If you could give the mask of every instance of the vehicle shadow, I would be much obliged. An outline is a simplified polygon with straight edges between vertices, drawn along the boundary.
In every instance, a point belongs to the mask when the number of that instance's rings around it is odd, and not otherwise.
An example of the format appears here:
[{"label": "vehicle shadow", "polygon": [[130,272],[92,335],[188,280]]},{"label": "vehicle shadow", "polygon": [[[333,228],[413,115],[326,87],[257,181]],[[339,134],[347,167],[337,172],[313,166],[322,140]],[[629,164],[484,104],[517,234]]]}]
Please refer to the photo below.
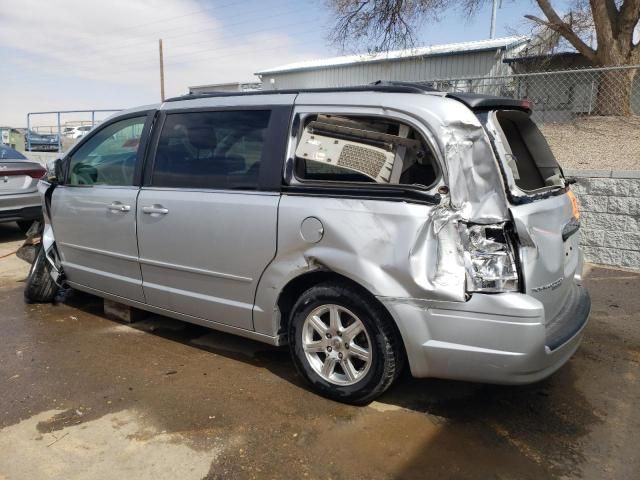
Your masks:
[{"label": "vehicle shadow", "polygon": [[[385,448],[401,444],[409,438],[419,438],[427,421],[435,433],[413,450],[411,458],[403,464],[393,478],[516,478],[552,478],[574,472],[584,461],[579,441],[599,419],[582,393],[575,388],[576,375],[571,362],[547,380],[527,386],[503,386],[434,379],[413,379],[407,371],[392,388],[367,409],[360,411],[368,415],[377,411],[405,412],[400,420],[402,428],[386,431]],[[286,347],[273,347],[259,342],[150,313],[140,321],[128,325],[132,328],[198,349],[265,369],[299,388],[308,389],[306,383],[296,372]],[[104,318],[102,298],[76,291],[71,291],[63,300],[65,304]]]},{"label": "vehicle shadow", "polygon": [[7,223],[0,223],[0,246],[5,243],[13,242],[23,240],[26,238],[15,222],[11,222]]},{"label": "vehicle shadow", "polygon": [[[298,376],[291,361],[287,347],[275,347],[264,343],[163,316],[151,313],[143,312],[143,318],[133,323],[128,323],[110,319],[109,320],[127,325],[134,329],[154,335],[202,350],[255,366],[267,369],[279,377],[297,386],[305,388],[304,380]],[[91,314],[107,318],[104,312],[102,298],[86,293],[69,289],[63,298],[57,298],[65,304]]]},{"label": "vehicle shadow", "polygon": [[379,399],[383,403],[394,405],[427,415],[437,427],[437,433],[418,449],[396,478],[428,478],[431,474],[446,478],[554,478],[576,472],[585,460],[579,440],[590,431],[593,424],[601,422],[586,398],[576,387],[576,372],[571,361],[549,378],[531,385],[507,386],[429,379],[415,379],[406,374],[396,386]]}]

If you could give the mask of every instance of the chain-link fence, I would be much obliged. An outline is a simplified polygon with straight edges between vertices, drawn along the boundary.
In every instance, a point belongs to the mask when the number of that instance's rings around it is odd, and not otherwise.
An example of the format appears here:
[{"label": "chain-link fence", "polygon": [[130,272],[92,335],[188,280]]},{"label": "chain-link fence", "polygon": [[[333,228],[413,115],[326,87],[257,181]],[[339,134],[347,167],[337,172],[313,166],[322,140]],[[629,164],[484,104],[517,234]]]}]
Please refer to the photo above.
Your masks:
[{"label": "chain-link fence", "polygon": [[534,103],[533,119],[540,124],[554,122],[568,122],[580,117],[596,115],[605,116],[640,115],[640,65],[632,66],[536,72],[503,76],[452,78],[420,82],[439,90],[455,92],[469,92],[510,97],[520,99],[528,99]]}]

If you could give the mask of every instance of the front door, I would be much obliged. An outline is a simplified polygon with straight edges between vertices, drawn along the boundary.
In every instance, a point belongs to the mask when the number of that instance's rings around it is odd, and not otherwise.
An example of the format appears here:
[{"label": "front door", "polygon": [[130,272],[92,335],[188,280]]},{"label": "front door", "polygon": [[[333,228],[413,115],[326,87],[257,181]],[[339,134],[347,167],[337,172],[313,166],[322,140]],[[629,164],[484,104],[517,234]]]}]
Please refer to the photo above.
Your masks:
[{"label": "front door", "polygon": [[67,179],[54,190],[51,205],[51,220],[65,275],[69,282],[133,300],[144,302],[136,236],[136,203],[139,190],[135,179],[143,154],[144,137],[147,133],[151,117],[143,113],[107,124],[98,130],[70,155]]},{"label": "front door", "polygon": [[138,198],[138,235],[144,291],[148,304],[201,319],[252,330],[252,312],[256,287],[262,273],[276,253],[277,219],[279,192],[263,187],[265,160],[284,144],[284,139],[271,136],[275,110],[269,107],[262,109],[229,110],[167,113],[162,125],[152,170]]}]

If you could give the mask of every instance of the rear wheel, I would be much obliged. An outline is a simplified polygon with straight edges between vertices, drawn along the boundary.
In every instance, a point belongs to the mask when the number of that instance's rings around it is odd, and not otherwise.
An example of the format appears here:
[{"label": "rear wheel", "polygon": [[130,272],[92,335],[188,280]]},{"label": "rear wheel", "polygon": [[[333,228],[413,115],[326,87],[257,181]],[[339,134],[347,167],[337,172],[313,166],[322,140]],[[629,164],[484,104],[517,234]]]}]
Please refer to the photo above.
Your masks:
[{"label": "rear wheel", "polygon": [[320,284],[304,292],[294,306],[289,328],[289,338],[292,357],[297,368],[317,393],[335,400],[355,404],[366,404],[384,392],[401,372],[403,355],[401,341],[386,312],[363,292],[348,285],[334,284]]},{"label": "rear wheel", "polygon": [[41,246],[37,252],[26,282],[24,293],[24,298],[27,303],[49,303],[54,300],[57,290],[57,286],[51,277],[48,263],[45,257],[45,251]]}]

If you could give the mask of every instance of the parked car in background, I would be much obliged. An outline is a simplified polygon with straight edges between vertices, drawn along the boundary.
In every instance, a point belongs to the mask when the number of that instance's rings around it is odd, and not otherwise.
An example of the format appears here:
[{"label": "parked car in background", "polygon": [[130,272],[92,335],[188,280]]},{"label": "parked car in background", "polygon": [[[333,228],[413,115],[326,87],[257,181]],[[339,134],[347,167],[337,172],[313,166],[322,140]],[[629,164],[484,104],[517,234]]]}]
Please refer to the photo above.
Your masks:
[{"label": "parked car in background", "polygon": [[41,134],[29,129],[25,136],[25,146],[26,150],[37,151],[58,151],[59,139],[58,134]]},{"label": "parked car in background", "polygon": [[25,286],[26,301],[50,301],[55,294],[56,282],[138,308],[277,345],[289,344],[294,365],[315,391],[338,400],[359,404],[371,401],[396,381],[406,363],[413,376],[514,384],[535,382],[548,376],[567,362],[579,346],[590,311],[590,297],[582,282],[583,255],[579,243],[579,210],[569,183],[532,118],[529,103],[506,98],[434,91],[416,84],[384,83],[359,87],[270,93],[191,95],[115,114],[79,142],[55,167],[55,175],[40,183],[45,209],[43,243]]},{"label": "parked car in background", "polygon": [[78,126],[70,128],[68,131],[65,132],[65,136],[69,138],[76,139],[82,138],[84,136],[94,127],[91,126]]},{"label": "parked car in background", "polygon": [[73,132],[69,136],[74,139],[78,139],[83,137],[94,127],[90,126],[78,126],[80,127],[75,127]]},{"label": "parked car in background", "polygon": [[16,221],[21,229],[26,232],[34,221],[42,217],[41,200],[37,190],[37,182],[46,172],[45,168],[38,163],[29,160],[19,152],[0,144],[0,222],[4,223]]}]

